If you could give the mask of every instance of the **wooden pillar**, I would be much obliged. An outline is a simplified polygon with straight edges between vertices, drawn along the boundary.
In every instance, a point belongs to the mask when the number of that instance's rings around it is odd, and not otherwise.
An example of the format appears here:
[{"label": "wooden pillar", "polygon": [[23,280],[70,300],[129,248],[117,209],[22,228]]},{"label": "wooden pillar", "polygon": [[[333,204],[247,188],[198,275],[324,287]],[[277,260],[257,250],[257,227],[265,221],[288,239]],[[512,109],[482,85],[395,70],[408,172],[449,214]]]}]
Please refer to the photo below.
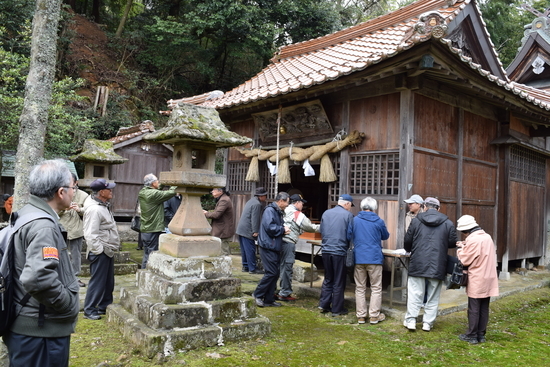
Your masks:
[{"label": "wooden pillar", "polygon": [[398,201],[400,210],[399,211],[397,226],[397,246],[402,245],[402,240],[404,237],[406,207],[404,201],[413,194],[414,190],[413,183],[414,161],[414,129],[415,125],[414,106],[414,94],[411,90],[407,89],[400,92],[400,135],[399,158],[400,175]]},{"label": "wooden pillar", "polygon": [[[408,89],[400,91],[400,135],[399,158],[400,175],[398,199],[399,211],[398,215],[396,248],[402,248],[403,240],[405,233],[405,221],[406,207],[404,202],[414,191],[413,183],[414,175],[414,140],[415,118],[414,91]],[[401,271],[401,286],[406,287],[408,279],[407,271]],[[401,296],[402,301],[406,300],[407,290],[405,287]],[[396,262],[396,259],[391,260]]]},{"label": "wooden pillar", "polygon": [[[339,194],[349,194],[349,149],[344,149],[340,151],[340,164],[339,187]],[[344,101],[342,108],[342,127],[349,135],[350,125],[350,105],[349,101]]]},{"label": "wooden pillar", "polygon": [[[462,213],[462,206],[463,192],[462,188],[463,176],[463,170],[464,148],[464,111],[462,108],[458,108],[458,141],[457,164],[457,174],[456,203],[456,218],[457,220],[461,217]],[[458,232],[458,238],[460,235]]]}]

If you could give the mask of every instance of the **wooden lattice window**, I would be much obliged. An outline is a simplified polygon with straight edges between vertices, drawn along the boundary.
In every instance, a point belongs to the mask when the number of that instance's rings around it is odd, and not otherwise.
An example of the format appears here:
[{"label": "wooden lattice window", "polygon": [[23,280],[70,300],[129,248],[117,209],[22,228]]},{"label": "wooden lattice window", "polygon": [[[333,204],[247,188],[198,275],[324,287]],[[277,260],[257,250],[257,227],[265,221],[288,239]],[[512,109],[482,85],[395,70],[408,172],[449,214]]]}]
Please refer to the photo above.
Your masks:
[{"label": "wooden lattice window", "polygon": [[260,161],[260,186],[263,186],[268,193],[268,199],[270,198],[274,199],[277,195],[276,188],[275,179],[276,181],[276,175],[272,175],[267,167],[266,161]]},{"label": "wooden lattice window", "polygon": [[246,161],[244,162],[228,162],[227,182],[226,185],[227,189],[231,192],[240,192],[247,193],[252,191],[252,182],[246,181],[245,180],[250,162]]},{"label": "wooden lattice window", "polygon": [[329,207],[331,203],[337,203],[340,193],[340,179],[339,181],[340,175],[340,154],[336,154],[331,157],[331,159],[335,173],[337,177],[337,181],[331,182],[329,185]]},{"label": "wooden lattice window", "polygon": [[399,153],[385,153],[383,154],[363,154],[350,156],[350,194],[367,195],[398,195],[399,179]]},{"label": "wooden lattice window", "polygon": [[541,154],[521,146],[511,146],[510,165],[510,178],[516,180],[536,185],[543,186],[545,185],[545,177],[546,161],[545,157]]}]

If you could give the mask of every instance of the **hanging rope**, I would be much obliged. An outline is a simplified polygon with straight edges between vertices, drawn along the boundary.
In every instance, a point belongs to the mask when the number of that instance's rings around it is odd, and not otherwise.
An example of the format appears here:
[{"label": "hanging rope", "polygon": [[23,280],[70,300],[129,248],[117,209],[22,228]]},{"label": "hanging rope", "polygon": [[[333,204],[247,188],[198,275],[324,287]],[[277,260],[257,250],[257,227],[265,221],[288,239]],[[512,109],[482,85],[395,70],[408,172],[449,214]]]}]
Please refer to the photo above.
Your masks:
[{"label": "hanging rope", "polygon": [[[345,131],[341,129],[332,141],[323,145],[312,146],[307,148],[295,147],[291,146],[269,151],[263,150],[261,148],[250,149],[239,147],[233,147],[246,157],[252,159],[245,180],[258,182],[260,177],[259,172],[258,160],[268,160],[274,163],[280,160],[289,159],[301,162],[308,158],[310,161],[321,160],[321,165],[320,182],[333,182],[337,180],[328,153],[336,153],[351,145],[359,144],[366,135],[355,130],[343,138]],[[288,176],[288,181],[283,183],[290,183],[290,172],[282,174],[283,169],[287,170],[286,165],[281,168],[281,173],[277,178],[278,183],[282,183],[281,176],[285,179]],[[256,157],[256,162],[253,161]]]}]

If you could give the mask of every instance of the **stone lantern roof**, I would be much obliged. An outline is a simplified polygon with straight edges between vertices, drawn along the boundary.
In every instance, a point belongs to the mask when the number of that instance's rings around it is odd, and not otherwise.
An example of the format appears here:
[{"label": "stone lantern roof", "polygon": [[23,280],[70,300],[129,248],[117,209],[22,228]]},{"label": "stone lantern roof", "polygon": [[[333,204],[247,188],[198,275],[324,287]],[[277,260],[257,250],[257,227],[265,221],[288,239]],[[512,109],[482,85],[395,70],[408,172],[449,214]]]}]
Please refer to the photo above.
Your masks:
[{"label": "stone lantern roof", "polygon": [[77,162],[94,163],[117,164],[121,164],[126,162],[129,160],[119,155],[114,152],[113,143],[112,141],[105,141],[94,139],[89,139],[84,142],[82,152],[69,158],[71,160]]},{"label": "stone lantern roof", "polygon": [[227,147],[244,145],[252,142],[252,139],[241,136],[234,132],[229,131],[225,125],[221,120],[217,111],[213,108],[184,103],[179,103],[173,110],[171,114],[170,119],[166,127],[148,134],[144,138],[145,141],[168,143],[172,144],[185,141],[202,142],[209,145],[214,145],[218,147]]}]

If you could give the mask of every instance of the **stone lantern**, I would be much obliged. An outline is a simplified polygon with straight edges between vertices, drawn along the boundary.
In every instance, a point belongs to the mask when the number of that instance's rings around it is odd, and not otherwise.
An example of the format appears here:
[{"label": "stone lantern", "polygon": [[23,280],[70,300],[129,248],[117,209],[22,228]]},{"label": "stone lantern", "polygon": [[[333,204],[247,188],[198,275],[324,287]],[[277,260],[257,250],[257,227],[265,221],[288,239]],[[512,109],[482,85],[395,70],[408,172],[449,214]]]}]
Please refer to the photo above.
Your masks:
[{"label": "stone lantern", "polygon": [[180,104],[180,108],[174,109],[167,127],[148,134],[143,137],[145,141],[170,144],[174,145],[172,171],[160,173],[159,180],[163,185],[178,186],[177,190],[182,196],[182,201],[179,209],[168,226],[172,234],[162,235],[159,242],[159,251],[177,257],[200,256],[221,256],[221,242],[219,238],[210,236],[211,227],[206,218],[202,213],[200,197],[215,187],[224,187],[226,183],[226,176],[215,173],[216,148],[220,148],[247,144],[252,142],[252,140],[227,130],[215,109],[187,104]]},{"label": "stone lantern", "polygon": [[108,321],[113,323],[147,355],[152,357],[159,353],[170,354],[176,350],[187,350],[202,347],[219,345],[225,342],[262,337],[270,333],[271,325],[268,319],[257,314],[253,296],[242,295],[240,279],[232,277],[231,256],[221,256],[221,239],[210,236],[211,227],[203,213],[199,198],[214,187],[226,186],[226,177],[214,172],[217,148],[248,144],[252,140],[227,130],[215,109],[187,104],[180,104],[173,109],[168,126],[144,136],[144,141],[173,144],[173,171],[159,173],[159,181],[165,185],[177,186],[183,198],[180,206],[169,226],[171,234],[161,234],[159,242],[159,250],[150,254],[146,269],[138,270],[136,287],[125,287],[121,289],[120,304],[110,305],[107,310]]},{"label": "stone lantern", "polygon": [[70,160],[74,162],[85,162],[85,170],[84,177],[79,179],[79,187],[89,187],[93,181],[99,178],[103,178],[110,182],[109,173],[109,166],[115,164],[121,164],[126,162],[129,160],[119,155],[114,152],[113,143],[109,141],[103,141],[95,139],[89,139],[84,142],[81,153],[71,157]]}]

